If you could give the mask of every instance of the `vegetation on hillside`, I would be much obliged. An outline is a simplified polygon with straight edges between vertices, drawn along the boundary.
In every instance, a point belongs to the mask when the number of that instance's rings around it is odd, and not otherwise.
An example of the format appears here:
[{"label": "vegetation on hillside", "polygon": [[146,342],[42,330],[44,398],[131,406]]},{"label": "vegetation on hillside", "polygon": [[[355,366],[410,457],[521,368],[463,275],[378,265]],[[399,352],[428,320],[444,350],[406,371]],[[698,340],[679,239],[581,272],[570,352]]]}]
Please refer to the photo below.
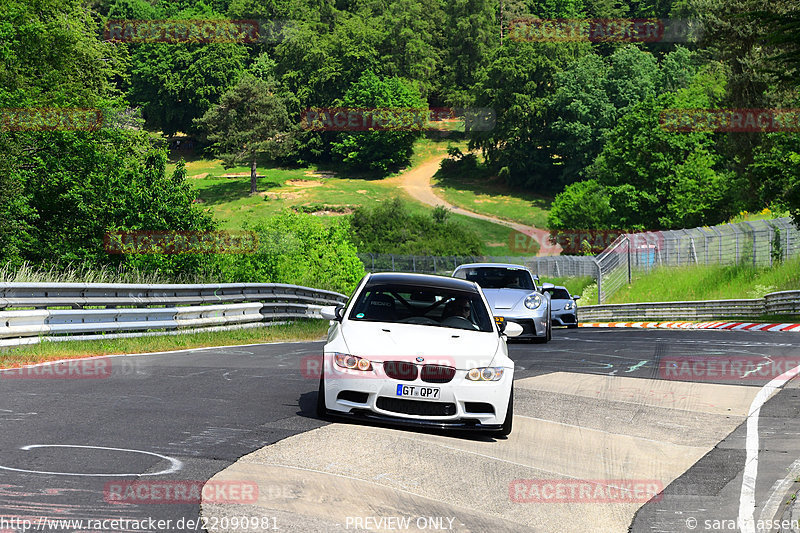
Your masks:
[{"label": "vegetation on hillside", "polygon": [[[434,223],[427,237],[390,234],[368,239],[337,224],[317,226],[301,216],[249,223],[260,232],[292,231],[286,260],[273,257],[275,250],[261,249],[269,267],[257,265],[256,256],[136,256],[107,254],[102,239],[110,231],[209,231],[220,227],[191,186],[182,163],[167,171],[167,137],[181,131],[207,156],[217,155],[230,164],[245,163],[258,190],[257,163],[274,161],[286,167],[316,165],[371,171],[363,179],[386,176],[415,159],[410,150],[419,131],[320,131],[299,129],[302,113],[312,107],[472,107],[492,110],[493,126],[452,135],[482,153],[485,173],[524,196],[555,195],[549,222],[550,228],[670,228],[722,222],[743,211],[787,211],[800,220],[800,132],[674,132],[662,127],[662,112],[669,109],[798,108],[798,7],[789,0],[775,0],[766,9],[760,0],[643,2],[491,0],[317,2],[309,0],[279,0],[264,3],[245,0],[8,0],[0,16],[0,106],[4,111],[0,140],[0,264],[75,265],[156,271],[174,279],[191,275],[250,276],[273,282],[288,276],[347,288],[358,273],[352,258],[358,249],[388,252],[435,251],[458,245],[462,254],[480,250],[460,217]],[[681,42],[532,42],[507,34],[507,23],[518,17],[567,18],[682,18],[700,21],[700,39]],[[163,42],[138,32],[121,41],[103,30],[111,20],[259,20],[263,30],[258,39],[217,42]],[[14,109],[99,109],[104,120],[89,128],[22,124]],[[297,250],[313,251],[310,263],[290,269]],[[332,281],[327,278],[331,256],[348,271]],[[359,216],[368,218],[377,208],[366,204]],[[409,213],[410,229],[425,226]],[[322,238],[332,238],[331,248],[319,247]],[[321,197],[319,203],[335,205],[341,202]]]}]

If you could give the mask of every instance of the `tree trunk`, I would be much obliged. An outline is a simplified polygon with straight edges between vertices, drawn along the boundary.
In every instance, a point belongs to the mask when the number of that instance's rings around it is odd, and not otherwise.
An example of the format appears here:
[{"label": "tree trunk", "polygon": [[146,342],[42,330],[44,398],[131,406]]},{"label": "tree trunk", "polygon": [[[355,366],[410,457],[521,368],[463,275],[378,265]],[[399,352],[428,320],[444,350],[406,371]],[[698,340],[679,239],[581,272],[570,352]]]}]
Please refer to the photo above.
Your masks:
[{"label": "tree trunk", "polygon": [[257,169],[256,171],[257,165],[255,158],[251,164],[251,171],[250,190],[250,194],[252,195],[256,194],[257,190]]}]

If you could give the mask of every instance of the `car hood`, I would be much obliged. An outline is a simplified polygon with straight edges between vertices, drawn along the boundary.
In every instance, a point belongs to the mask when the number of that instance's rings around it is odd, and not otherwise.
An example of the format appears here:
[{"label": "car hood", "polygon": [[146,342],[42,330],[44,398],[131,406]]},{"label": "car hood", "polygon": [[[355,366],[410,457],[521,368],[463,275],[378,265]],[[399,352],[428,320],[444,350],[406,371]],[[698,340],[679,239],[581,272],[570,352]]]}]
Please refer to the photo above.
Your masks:
[{"label": "car hood", "polygon": [[563,309],[566,304],[567,303],[572,301],[573,300],[563,299],[551,299],[551,309],[554,311],[558,311]]},{"label": "car hood", "polygon": [[356,322],[350,321],[342,329],[343,339],[348,348],[350,354],[369,358],[377,361],[400,357],[401,360],[414,362],[416,357],[423,357],[429,361],[464,369],[491,364],[502,340],[495,332],[485,332],[421,325],[374,322]]},{"label": "car hood", "polygon": [[482,289],[488,302],[493,310],[498,309],[511,309],[518,305],[525,297],[535,291],[532,289],[514,289],[505,288],[501,289]]}]

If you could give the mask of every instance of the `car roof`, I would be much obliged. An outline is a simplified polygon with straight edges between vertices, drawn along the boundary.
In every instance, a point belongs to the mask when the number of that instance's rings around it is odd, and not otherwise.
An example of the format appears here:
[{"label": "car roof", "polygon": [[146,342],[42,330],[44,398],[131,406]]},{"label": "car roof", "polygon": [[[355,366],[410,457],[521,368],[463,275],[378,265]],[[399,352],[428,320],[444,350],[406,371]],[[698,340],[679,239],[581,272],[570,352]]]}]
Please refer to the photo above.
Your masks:
[{"label": "car roof", "polygon": [[490,267],[499,268],[522,269],[526,270],[534,276],[538,278],[538,275],[533,273],[529,268],[523,265],[507,263],[470,263],[468,264],[463,264],[458,266],[456,270],[467,268],[483,268]]},{"label": "car roof", "polygon": [[474,292],[477,292],[476,283],[447,276],[442,276],[427,274],[384,272],[384,273],[372,273],[365,286],[366,287],[382,284],[400,284],[442,288]]}]

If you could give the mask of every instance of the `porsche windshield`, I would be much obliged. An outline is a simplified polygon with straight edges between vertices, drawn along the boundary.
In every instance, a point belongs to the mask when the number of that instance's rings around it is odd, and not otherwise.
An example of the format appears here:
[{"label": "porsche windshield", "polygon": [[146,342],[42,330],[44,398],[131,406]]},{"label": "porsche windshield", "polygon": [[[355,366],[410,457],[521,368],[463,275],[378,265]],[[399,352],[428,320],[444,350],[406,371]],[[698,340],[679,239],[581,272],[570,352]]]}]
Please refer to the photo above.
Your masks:
[{"label": "porsche windshield", "polygon": [[415,287],[391,284],[367,287],[359,296],[349,315],[350,320],[414,324],[489,332],[493,331],[490,316],[479,294],[433,287]]},{"label": "porsche windshield", "polygon": [[499,267],[481,267],[479,268],[465,268],[455,273],[455,277],[478,283],[483,289],[492,289],[509,288],[531,290],[535,290],[536,288],[529,272],[523,269],[515,269]]}]

